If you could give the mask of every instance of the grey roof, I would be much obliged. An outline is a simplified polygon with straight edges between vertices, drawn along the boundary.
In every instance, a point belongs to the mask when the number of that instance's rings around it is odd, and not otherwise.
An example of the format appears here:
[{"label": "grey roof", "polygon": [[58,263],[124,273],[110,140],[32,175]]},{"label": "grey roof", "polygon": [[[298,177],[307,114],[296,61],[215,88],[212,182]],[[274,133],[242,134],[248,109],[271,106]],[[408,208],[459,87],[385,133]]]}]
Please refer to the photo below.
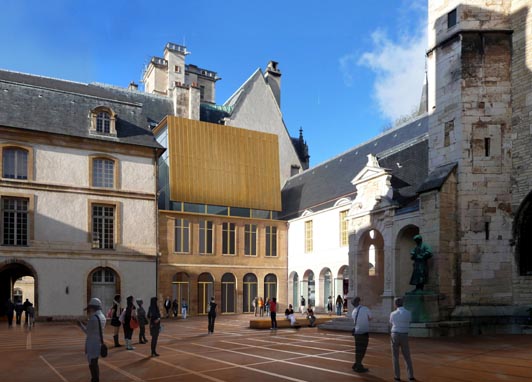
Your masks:
[{"label": "grey roof", "polygon": [[457,162],[453,162],[438,167],[433,170],[419,187],[417,191],[418,193],[422,193],[434,190],[440,190],[446,180],[451,173],[457,166]]},{"label": "grey roof", "polygon": [[394,189],[394,200],[401,206],[409,205],[416,197],[416,190],[428,175],[428,144],[427,140],[428,126],[428,117],[424,116],[412,122],[384,133],[379,136],[319,165],[318,165],[288,179],[283,188],[282,193],[283,211],[281,216],[287,220],[296,217],[307,209],[316,211],[332,207],[339,198],[346,197],[354,198],[355,188],[351,183],[352,179],[367,165],[367,154],[377,155],[381,167],[390,169],[392,173],[391,183]]},{"label": "grey roof", "polygon": [[[157,148],[162,148],[155,140],[149,127],[159,122],[165,116],[173,113],[173,102],[169,98],[102,84],[86,84],[8,71],[0,70],[0,126],[4,126],[114,142]],[[89,111],[99,106],[110,107],[117,115],[116,125],[117,137],[102,136],[89,133],[90,122]]]}]

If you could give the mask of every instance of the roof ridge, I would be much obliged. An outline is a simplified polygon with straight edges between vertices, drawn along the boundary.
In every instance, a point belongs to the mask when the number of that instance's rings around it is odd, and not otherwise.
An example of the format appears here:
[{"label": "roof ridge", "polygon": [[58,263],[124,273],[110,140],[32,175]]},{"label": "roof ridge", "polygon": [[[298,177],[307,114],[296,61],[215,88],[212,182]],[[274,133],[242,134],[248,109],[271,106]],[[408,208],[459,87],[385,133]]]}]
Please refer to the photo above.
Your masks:
[{"label": "roof ridge", "polygon": [[25,75],[31,77],[47,79],[63,82],[71,83],[80,85],[84,85],[88,86],[90,84],[88,83],[63,79],[55,77],[48,76],[35,74],[24,72],[0,68],[0,72],[4,72],[16,74],[20,74]]},{"label": "roof ridge", "polygon": [[315,166],[309,168],[287,179],[287,181],[298,178],[300,176],[304,175],[310,171],[315,170],[343,156],[347,154],[371,143],[385,136],[395,132],[420,120],[428,116],[428,113],[424,113],[417,118],[413,120],[385,131],[378,135],[374,137],[340,153],[335,156],[324,161]]}]

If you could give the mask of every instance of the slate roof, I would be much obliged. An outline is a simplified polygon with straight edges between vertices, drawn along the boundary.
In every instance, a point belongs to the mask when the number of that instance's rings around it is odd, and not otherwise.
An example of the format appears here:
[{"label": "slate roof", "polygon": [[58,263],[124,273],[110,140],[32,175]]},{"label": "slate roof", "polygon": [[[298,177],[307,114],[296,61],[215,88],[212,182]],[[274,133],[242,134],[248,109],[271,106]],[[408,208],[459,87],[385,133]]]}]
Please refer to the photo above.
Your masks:
[{"label": "slate roof", "polygon": [[418,193],[422,193],[434,190],[440,190],[446,180],[451,173],[457,166],[457,162],[453,162],[448,164],[443,165],[436,168],[432,171],[420,186],[417,191]]},{"label": "slate roof", "polygon": [[[4,126],[71,136],[123,143],[154,148],[162,148],[155,140],[150,128],[168,114],[173,114],[173,107],[171,99],[164,97],[107,85],[81,83],[9,71],[0,70],[0,126]],[[111,137],[89,133],[90,121],[90,111],[98,106],[107,106],[117,114],[116,126],[117,136]]]},{"label": "slate roof", "polygon": [[283,188],[282,195],[283,211],[280,215],[285,219],[291,219],[300,215],[305,210],[310,208],[313,212],[332,207],[339,198],[346,197],[353,199],[356,193],[351,181],[367,165],[367,154],[377,155],[381,167],[390,169],[392,173],[391,183],[394,190],[394,200],[401,206],[405,206],[417,199],[417,189],[428,176],[428,117],[424,116],[416,120],[400,127],[390,130],[367,142],[355,147],[340,155],[288,179]]}]

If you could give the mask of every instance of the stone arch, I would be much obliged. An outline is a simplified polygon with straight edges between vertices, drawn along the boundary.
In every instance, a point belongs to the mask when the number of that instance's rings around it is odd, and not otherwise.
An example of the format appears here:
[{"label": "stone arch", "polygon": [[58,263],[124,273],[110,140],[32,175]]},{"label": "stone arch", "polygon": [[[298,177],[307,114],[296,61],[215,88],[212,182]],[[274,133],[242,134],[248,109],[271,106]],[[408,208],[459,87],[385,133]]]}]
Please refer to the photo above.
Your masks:
[{"label": "stone arch", "polygon": [[315,298],[315,289],[316,285],[315,274],[311,269],[307,269],[303,275],[303,279],[301,283],[301,292],[306,301],[306,306],[310,305],[314,307],[316,303]]},{"label": "stone arch", "polygon": [[518,209],[513,224],[513,238],[515,245],[515,249],[514,251],[517,268],[519,275],[524,276],[532,275],[532,235],[529,234],[532,232],[532,192],[530,192],[524,199]]},{"label": "stone arch", "polygon": [[33,266],[29,262],[19,259],[8,259],[1,263],[0,264],[0,316],[6,315],[5,308],[7,299],[12,299],[13,291],[16,281],[20,278],[26,276],[31,276],[34,280],[34,300],[33,302],[35,310],[35,317],[38,317],[39,302],[38,283],[39,281],[37,272]]},{"label": "stone arch", "polygon": [[420,232],[419,227],[414,224],[408,224],[401,228],[398,233],[395,240],[395,249],[394,247],[395,255],[395,282],[394,295],[401,296],[411,289],[410,284],[409,285],[412,269],[412,262],[410,259],[410,252],[415,245],[413,238],[416,235]]},{"label": "stone arch", "polygon": [[334,291],[333,290],[333,275],[329,267],[324,267],[320,272],[319,276],[318,289],[319,303],[319,307],[327,311],[327,306],[329,297],[331,297],[331,300],[334,300],[333,295]]},{"label": "stone arch", "polygon": [[382,233],[377,228],[371,227],[362,232],[359,237],[358,244],[358,248],[356,261],[357,283],[357,289],[359,293],[363,292],[365,304],[370,306],[380,302],[380,297],[384,291],[384,241]]}]

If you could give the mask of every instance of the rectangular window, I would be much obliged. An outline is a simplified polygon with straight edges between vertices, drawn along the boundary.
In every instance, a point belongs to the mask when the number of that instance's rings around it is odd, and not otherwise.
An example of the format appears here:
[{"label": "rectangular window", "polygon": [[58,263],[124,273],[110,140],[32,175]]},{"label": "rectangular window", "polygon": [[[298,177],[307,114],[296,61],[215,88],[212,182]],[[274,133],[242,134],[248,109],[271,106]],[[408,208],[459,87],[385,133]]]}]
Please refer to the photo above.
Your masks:
[{"label": "rectangular window", "polygon": [[236,227],[235,223],[226,223],[228,222],[222,224],[222,254],[232,255],[236,255],[236,249],[235,245],[236,241]]},{"label": "rectangular window", "polygon": [[305,222],[305,253],[309,253],[313,251],[313,221],[311,220]]},{"label": "rectangular window", "polygon": [[181,70],[180,66],[177,65],[176,64],[174,69],[176,73],[180,73],[181,71]]},{"label": "rectangular window", "polygon": [[490,154],[491,144],[491,139],[489,138],[484,138],[484,145],[485,153],[485,157],[489,157],[491,153]]},{"label": "rectangular window", "polygon": [[92,238],[93,248],[104,249],[114,249],[114,235],[115,207],[110,205],[95,205],[92,206]]},{"label": "rectangular window", "polygon": [[339,215],[340,223],[340,246],[347,246],[348,244],[348,230],[347,215],[348,211],[347,210],[345,211],[341,211]]},{"label": "rectangular window", "polygon": [[266,256],[269,257],[276,257],[277,255],[277,227],[275,226],[266,226]]},{"label": "rectangular window", "polygon": [[213,254],[213,222],[204,220],[205,221],[200,221],[199,226],[199,250],[200,254]]},{"label": "rectangular window", "polygon": [[245,241],[244,254],[247,256],[256,256],[257,254],[257,225],[251,224],[246,224],[245,227]]},{"label": "rectangular window", "polygon": [[115,164],[113,160],[105,159],[93,159],[93,186],[95,187],[114,188],[114,168]]},{"label": "rectangular window", "polygon": [[447,20],[448,28],[450,28],[456,25],[457,23],[457,10],[455,9],[451,11],[450,11],[447,16]]},{"label": "rectangular window", "polygon": [[28,207],[29,201],[28,199],[3,197],[2,202],[3,228],[3,245],[18,246],[24,246],[28,245]]},{"label": "rectangular window", "polygon": [[28,179],[28,151],[22,149],[14,148],[5,148],[2,152],[2,162],[3,164],[2,177],[12,179]]},{"label": "rectangular window", "polygon": [[190,253],[190,222],[185,219],[175,219],[175,252],[180,253]]}]

